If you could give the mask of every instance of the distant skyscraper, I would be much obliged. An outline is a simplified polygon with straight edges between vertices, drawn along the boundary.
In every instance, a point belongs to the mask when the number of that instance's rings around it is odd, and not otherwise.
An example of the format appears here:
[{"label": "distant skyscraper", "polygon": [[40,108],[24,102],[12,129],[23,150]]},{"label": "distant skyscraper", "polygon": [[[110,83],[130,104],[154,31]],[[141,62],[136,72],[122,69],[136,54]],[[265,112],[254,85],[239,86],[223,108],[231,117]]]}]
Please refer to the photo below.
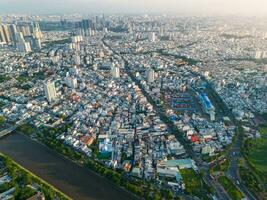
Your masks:
[{"label": "distant skyscraper", "polygon": [[39,24],[35,24],[35,25],[32,32],[33,37],[37,39],[42,39],[43,37],[43,35],[40,28]]},{"label": "distant skyscraper", "polygon": [[266,59],[267,57],[267,51],[263,51],[262,56],[263,59]]},{"label": "distant skyscraper", "polygon": [[74,58],[75,62],[75,63],[78,67],[81,63],[81,60],[79,55],[77,53]]},{"label": "distant skyscraper", "polygon": [[29,25],[25,25],[21,26],[21,31],[23,34],[23,36],[31,36],[31,30]]},{"label": "distant skyscraper", "polygon": [[1,41],[6,44],[10,44],[11,40],[11,38],[8,26],[3,24],[2,26],[1,24],[0,33]]},{"label": "distant skyscraper", "polygon": [[72,43],[78,43],[83,41],[83,37],[80,35],[76,35],[78,36],[72,36],[71,39]]},{"label": "distant skyscraper", "polygon": [[255,59],[261,59],[262,57],[263,52],[261,51],[256,51],[255,54]]},{"label": "distant skyscraper", "polygon": [[111,73],[113,78],[120,78],[120,68],[116,66],[112,66],[111,69]]},{"label": "distant skyscraper", "polygon": [[83,36],[90,36],[90,34],[91,30],[95,30],[95,27],[93,21],[90,19],[83,19],[82,21],[78,22],[78,26],[80,30],[80,34]]},{"label": "distant skyscraper", "polygon": [[1,25],[0,26],[0,43],[2,43],[6,44],[6,39],[5,38],[3,29]]},{"label": "distant skyscraper", "polygon": [[147,82],[150,82],[148,83],[154,82],[155,76],[154,70],[151,68],[147,71]]},{"label": "distant skyscraper", "polygon": [[16,45],[16,38],[17,32],[17,28],[15,24],[12,24],[8,27],[10,27],[10,32],[13,44]]},{"label": "distant skyscraper", "polygon": [[30,42],[26,42],[24,38],[22,33],[20,33],[22,32],[18,33],[16,39],[17,37],[17,46],[19,51],[25,53],[31,52],[31,47]]},{"label": "distant skyscraper", "polygon": [[29,42],[25,42],[24,45],[25,48],[24,52],[27,53],[32,51],[31,46]]},{"label": "distant skyscraper", "polygon": [[153,32],[152,31],[149,35],[149,39],[151,42],[155,42],[157,38],[155,33]]},{"label": "distant skyscraper", "polygon": [[57,96],[55,87],[54,82],[48,81],[44,86],[44,87],[46,98],[48,101],[50,103],[55,100],[56,100]]},{"label": "distant skyscraper", "polygon": [[88,19],[83,19],[82,21],[82,25],[83,29],[87,29],[91,28],[92,21]]},{"label": "distant skyscraper", "polygon": [[40,29],[39,24],[19,24],[21,25],[13,24],[1,24],[0,27],[0,42],[1,44],[12,45],[17,48],[22,52],[26,53],[31,51],[33,49],[31,48],[39,50],[41,49],[41,45],[42,33]]},{"label": "distant skyscraper", "polygon": [[40,39],[34,38],[36,39],[33,39],[34,48],[40,50],[42,48],[42,44]]}]

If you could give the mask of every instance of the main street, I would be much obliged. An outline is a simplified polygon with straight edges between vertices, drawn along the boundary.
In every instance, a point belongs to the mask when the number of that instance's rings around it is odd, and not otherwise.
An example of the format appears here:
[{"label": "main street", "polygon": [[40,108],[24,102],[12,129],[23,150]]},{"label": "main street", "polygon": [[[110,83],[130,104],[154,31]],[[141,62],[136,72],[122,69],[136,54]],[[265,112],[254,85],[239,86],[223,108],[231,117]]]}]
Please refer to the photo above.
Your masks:
[{"label": "main street", "polygon": [[239,127],[240,132],[239,130],[237,133],[236,141],[233,143],[231,148],[228,153],[228,158],[230,161],[230,162],[227,174],[228,178],[230,178],[232,181],[236,186],[238,188],[246,195],[247,199],[251,200],[255,200],[258,199],[254,197],[254,196],[247,188],[243,183],[239,175],[239,166],[238,164],[239,160],[242,156],[241,150],[242,146],[242,138],[243,134],[242,129],[243,128]]}]

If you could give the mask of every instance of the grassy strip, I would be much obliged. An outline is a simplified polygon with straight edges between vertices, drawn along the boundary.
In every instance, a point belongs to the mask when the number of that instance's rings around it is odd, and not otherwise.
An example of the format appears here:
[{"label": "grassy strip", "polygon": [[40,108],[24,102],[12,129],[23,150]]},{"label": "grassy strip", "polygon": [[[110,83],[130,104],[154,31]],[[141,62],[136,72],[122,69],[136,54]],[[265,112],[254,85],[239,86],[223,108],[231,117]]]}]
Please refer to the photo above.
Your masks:
[{"label": "grassy strip", "polygon": [[5,155],[1,153],[0,152],[0,157],[5,163],[8,169],[11,173],[18,172],[21,174],[23,174],[28,181],[31,182],[37,183],[40,187],[42,192],[45,194],[46,199],[51,200],[55,199],[56,196],[58,198],[56,199],[65,200],[70,200],[71,198],[64,194],[53,186],[41,179],[23,167]]},{"label": "grassy strip", "polygon": [[252,170],[258,175],[261,180],[265,183],[267,182],[267,159],[266,155],[267,149],[267,125],[263,125],[260,129],[261,137],[256,139],[252,140],[249,139],[245,141],[243,148],[243,151],[248,164],[251,169]]},{"label": "grassy strip", "polygon": [[219,182],[227,192],[232,199],[235,200],[241,200],[243,197],[243,195],[236,186],[232,183],[230,179],[229,180],[226,176],[222,176],[218,178]]},{"label": "grassy strip", "polygon": [[240,176],[242,179],[242,180],[246,186],[247,188],[248,186],[249,190],[256,194],[261,192],[265,189],[263,189],[258,181],[258,180],[254,173],[249,169],[243,166],[239,166],[239,170]]}]

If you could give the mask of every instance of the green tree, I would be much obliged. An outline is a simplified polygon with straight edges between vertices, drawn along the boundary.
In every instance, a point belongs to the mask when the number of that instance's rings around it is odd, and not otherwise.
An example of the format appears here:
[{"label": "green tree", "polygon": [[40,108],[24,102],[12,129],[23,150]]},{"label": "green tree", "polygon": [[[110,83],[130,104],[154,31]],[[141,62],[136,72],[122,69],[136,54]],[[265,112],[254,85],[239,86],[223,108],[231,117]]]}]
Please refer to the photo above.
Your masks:
[{"label": "green tree", "polygon": [[6,122],[6,118],[4,116],[0,116],[0,126],[4,124]]},{"label": "green tree", "polygon": [[154,200],[161,200],[161,196],[160,193],[156,192],[154,194]]},{"label": "green tree", "polygon": [[31,197],[37,193],[32,189],[30,187],[26,187],[21,189],[19,187],[18,191],[15,195],[15,199],[21,200],[30,198]]}]

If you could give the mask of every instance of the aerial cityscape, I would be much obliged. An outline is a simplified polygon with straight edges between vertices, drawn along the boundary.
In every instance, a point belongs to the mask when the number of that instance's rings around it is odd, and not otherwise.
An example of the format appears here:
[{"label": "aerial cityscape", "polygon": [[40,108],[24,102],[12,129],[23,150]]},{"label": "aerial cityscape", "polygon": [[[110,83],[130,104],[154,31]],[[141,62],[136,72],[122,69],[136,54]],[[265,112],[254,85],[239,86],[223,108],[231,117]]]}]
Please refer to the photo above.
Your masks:
[{"label": "aerial cityscape", "polygon": [[57,2],[49,0],[2,0],[0,4],[0,200],[136,200],[140,199],[153,200],[171,200],[175,199],[196,200],[267,200],[267,3],[262,0],[246,0],[233,3],[229,0],[178,1],[170,0],[137,0],[132,2],[128,0],[61,0]]}]

